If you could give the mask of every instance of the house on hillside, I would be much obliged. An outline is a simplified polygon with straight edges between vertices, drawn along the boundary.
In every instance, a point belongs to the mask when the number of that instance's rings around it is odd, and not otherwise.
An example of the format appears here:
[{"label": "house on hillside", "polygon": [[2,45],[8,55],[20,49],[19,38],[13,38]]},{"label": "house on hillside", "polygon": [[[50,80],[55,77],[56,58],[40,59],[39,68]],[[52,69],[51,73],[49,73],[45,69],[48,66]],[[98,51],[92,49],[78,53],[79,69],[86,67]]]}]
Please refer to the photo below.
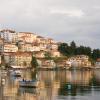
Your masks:
[{"label": "house on hillside", "polygon": [[98,58],[95,64],[95,68],[100,68],[100,58]]},{"label": "house on hillside", "polygon": [[59,51],[57,50],[52,50],[50,51],[51,57],[60,57],[61,55]]},{"label": "house on hillside", "polygon": [[45,51],[34,51],[34,56],[37,58],[45,58]]},{"label": "house on hillside", "polygon": [[1,38],[5,39],[7,42],[16,42],[17,34],[18,33],[13,30],[8,29],[4,29],[0,31],[0,34]]},{"label": "house on hillside", "polygon": [[36,41],[37,35],[33,33],[27,32],[18,32],[17,35],[17,41],[22,41],[28,43],[32,43]]},{"label": "house on hillside", "polygon": [[20,68],[26,68],[32,66],[30,65],[32,58],[32,53],[30,52],[11,52],[7,53],[4,53],[4,55],[5,63],[10,65],[11,66],[16,66],[17,69],[17,66],[20,66]]},{"label": "house on hillside", "polygon": [[71,65],[70,66],[75,68],[76,67],[77,68],[78,67],[82,68],[80,67],[90,67],[91,66],[91,62],[89,61],[89,57],[85,55],[78,55],[71,57],[67,60],[67,64]]},{"label": "house on hillside", "polygon": [[4,43],[3,48],[3,50],[1,51],[6,52],[17,52],[18,51],[18,47],[14,44],[8,43]]},{"label": "house on hillside", "polygon": [[52,60],[43,59],[39,60],[41,61],[41,67],[39,68],[46,69],[51,69],[55,68],[56,65],[54,61]]}]

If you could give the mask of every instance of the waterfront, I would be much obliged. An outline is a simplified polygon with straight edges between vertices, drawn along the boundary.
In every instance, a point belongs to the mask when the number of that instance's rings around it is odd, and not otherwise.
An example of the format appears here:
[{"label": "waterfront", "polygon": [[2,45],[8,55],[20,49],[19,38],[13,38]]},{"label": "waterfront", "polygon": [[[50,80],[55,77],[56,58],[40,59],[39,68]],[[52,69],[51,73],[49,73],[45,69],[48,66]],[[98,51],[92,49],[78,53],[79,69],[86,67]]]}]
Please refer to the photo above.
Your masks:
[{"label": "waterfront", "polygon": [[[82,71],[78,70],[66,71],[39,71],[38,73],[28,70],[23,70],[22,72],[21,70],[21,75],[26,79],[30,80],[35,78],[36,75],[36,73],[40,82],[40,86],[37,88],[27,88],[19,87],[18,82],[20,79],[20,77],[17,77],[17,78],[11,75],[11,72],[3,73],[0,76],[1,77],[5,78],[6,81],[5,84],[6,85],[0,86],[0,100],[99,100],[100,96],[100,70],[90,71]],[[68,85],[70,85],[70,88],[68,88]]]}]

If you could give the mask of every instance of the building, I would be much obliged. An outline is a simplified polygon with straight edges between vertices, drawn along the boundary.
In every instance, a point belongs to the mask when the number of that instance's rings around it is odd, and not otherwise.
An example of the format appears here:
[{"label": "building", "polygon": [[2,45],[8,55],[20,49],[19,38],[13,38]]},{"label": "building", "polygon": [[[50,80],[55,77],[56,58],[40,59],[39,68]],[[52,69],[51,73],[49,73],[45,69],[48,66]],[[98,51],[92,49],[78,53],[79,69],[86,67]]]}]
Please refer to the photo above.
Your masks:
[{"label": "building", "polygon": [[54,44],[57,43],[53,40],[55,39],[49,38],[47,40],[48,45],[49,44]]},{"label": "building", "polygon": [[0,37],[0,51],[1,53],[3,49],[4,39]]},{"label": "building", "polygon": [[29,43],[19,43],[18,45],[19,51],[25,52],[25,51],[29,52],[40,51],[40,47],[38,46],[33,45],[35,44]]},{"label": "building", "polygon": [[33,33],[27,32],[21,32],[17,33],[17,41],[22,41],[28,43],[32,43],[36,41],[37,35]]},{"label": "building", "polygon": [[70,66],[77,67],[90,67],[91,66],[91,62],[89,61],[89,57],[85,55],[78,55],[71,57],[67,60],[67,64]]},{"label": "building", "polygon": [[47,52],[43,51],[35,51],[34,54],[35,57],[38,58],[45,58],[45,53]]},{"label": "building", "polygon": [[1,51],[6,52],[17,52],[18,51],[18,47],[14,44],[6,43],[3,45],[3,50]]},{"label": "building", "polygon": [[38,47],[39,47],[41,51],[47,51],[47,44],[43,43],[38,43]]},{"label": "building", "polygon": [[47,41],[44,37],[40,36],[38,36],[37,35],[36,40],[37,43],[46,44],[47,42]]},{"label": "building", "polygon": [[51,50],[50,53],[51,53],[51,57],[60,57],[61,55],[59,51],[57,50]]},{"label": "building", "polygon": [[7,42],[15,42],[17,37],[17,33],[13,30],[6,29],[2,30],[1,29],[0,34],[1,38],[5,39]]},{"label": "building", "polygon": [[32,53],[30,52],[17,52],[13,53],[9,52],[11,53],[4,53],[4,56],[6,64],[9,64],[11,66],[16,66],[17,68],[17,66],[21,68],[24,68],[31,67],[30,62],[31,64],[32,57]]},{"label": "building", "polygon": [[100,68],[100,58],[98,58],[95,64],[96,69],[97,68]]},{"label": "building", "polygon": [[46,48],[47,47],[46,49],[49,50],[58,50],[58,46],[57,43],[53,43],[51,44],[47,44]]}]

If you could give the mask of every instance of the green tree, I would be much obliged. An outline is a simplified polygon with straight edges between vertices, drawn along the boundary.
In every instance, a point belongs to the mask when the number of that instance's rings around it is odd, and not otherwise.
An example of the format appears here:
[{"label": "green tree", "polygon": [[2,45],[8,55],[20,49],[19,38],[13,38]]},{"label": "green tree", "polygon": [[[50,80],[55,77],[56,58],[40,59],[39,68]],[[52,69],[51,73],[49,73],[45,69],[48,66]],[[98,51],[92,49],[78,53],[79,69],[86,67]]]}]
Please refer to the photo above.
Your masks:
[{"label": "green tree", "polygon": [[73,40],[70,44],[71,48],[75,49],[76,48],[76,44]]},{"label": "green tree", "polygon": [[70,54],[70,48],[67,43],[63,43],[59,45],[58,48],[59,52],[66,56],[69,56]]},{"label": "green tree", "polygon": [[76,44],[73,40],[70,44],[70,53],[71,55],[75,55],[76,45]]},{"label": "green tree", "polygon": [[52,59],[50,52],[47,52],[43,55],[45,55],[45,59],[50,60]]},{"label": "green tree", "polygon": [[75,50],[75,55],[82,55],[83,54],[88,56],[91,57],[91,52],[92,52],[90,47],[89,47],[79,46],[81,47],[77,47]]},{"label": "green tree", "polygon": [[94,49],[92,53],[92,58],[95,60],[97,60],[97,58],[100,58],[100,50],[98,49]]},{"label": "green tree", "polygon": [[32,68],[37,68],[38,67],[38,63],[36,57],[32,56],[31,65]]}]

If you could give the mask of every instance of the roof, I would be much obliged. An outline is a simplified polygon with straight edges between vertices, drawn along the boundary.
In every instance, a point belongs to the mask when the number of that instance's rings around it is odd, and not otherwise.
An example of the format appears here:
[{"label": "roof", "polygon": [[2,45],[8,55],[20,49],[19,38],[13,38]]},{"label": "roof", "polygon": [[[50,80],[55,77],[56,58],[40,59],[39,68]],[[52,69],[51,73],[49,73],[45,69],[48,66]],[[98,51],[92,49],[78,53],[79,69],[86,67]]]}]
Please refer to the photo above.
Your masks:
[{"label": "roof", "polygon": [[45,37],[40,36],[37,36],[37,38],[43,38]]},{"label": "roof", "polygon": [[34,34],[36,33],[26,32],[17,32],[19,33],[23,33],[30,34]]},{"label": "roof", "polygon": [[15,31],[10,29],[3,29],[1,30],[0,31],[1,32],[6,32],[15,33]]}]

